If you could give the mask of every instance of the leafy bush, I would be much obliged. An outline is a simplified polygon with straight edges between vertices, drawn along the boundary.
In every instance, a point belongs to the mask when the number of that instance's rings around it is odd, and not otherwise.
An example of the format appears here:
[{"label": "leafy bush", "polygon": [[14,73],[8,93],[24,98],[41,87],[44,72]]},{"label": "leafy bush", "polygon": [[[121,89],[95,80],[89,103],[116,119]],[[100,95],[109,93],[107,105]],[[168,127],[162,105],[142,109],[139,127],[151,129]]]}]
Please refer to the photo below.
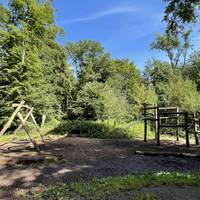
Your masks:
[{"label": "leafy bush", "polygon": [[[57,128],[52,131],[52,133],[57,134],[65,135],[66,134],[70,135],[72,134],[76,134],[85,137],[93,138],[112,139],[139,139],[143,138],[144,132],[143,123],[141,122],[137,122],[127,123],[123,122],[121,123],[111,120],[103,121],[105,122],[99,121],[80,121],[76,120],[74,121],[66,121],[61,123]],[[152,138],[154,134],[155,133],[151,132],[149,127],[148,126],[149,133],[149,137]]]}]

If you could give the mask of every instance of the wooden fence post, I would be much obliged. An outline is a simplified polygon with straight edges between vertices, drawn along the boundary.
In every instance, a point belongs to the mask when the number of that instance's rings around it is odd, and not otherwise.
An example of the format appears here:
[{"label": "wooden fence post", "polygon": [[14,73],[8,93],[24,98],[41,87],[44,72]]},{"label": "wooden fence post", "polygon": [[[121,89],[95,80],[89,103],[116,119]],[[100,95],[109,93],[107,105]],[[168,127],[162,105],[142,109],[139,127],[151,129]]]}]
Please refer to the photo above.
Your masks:
[{"label": "wooden fence post", "polygon": [[158,123],[157,136],[157,145],[160,146],[160,117],[159,108],[158,110],[157,117],[158,121],[157,119]]},{"label": "wooden fence post", "polygon": [[147,106],[145,102],[144,107],[144,142],[147,142],[147,118],[146,120],[147,116],[147,108],[146,110]]},{"label": "wooden fence post", "polygon": [[158,133],[158,105],[156,105],[155,112],[154,111],[155,125],[155,140],[156,140],[158,136],[157,137]]},{"label": "wooden fence post", "polygon": [[189,137],[188,123],[188,112],[185,112],[185,127],[186,141],[186,147],[189,147],[190,146]]}]

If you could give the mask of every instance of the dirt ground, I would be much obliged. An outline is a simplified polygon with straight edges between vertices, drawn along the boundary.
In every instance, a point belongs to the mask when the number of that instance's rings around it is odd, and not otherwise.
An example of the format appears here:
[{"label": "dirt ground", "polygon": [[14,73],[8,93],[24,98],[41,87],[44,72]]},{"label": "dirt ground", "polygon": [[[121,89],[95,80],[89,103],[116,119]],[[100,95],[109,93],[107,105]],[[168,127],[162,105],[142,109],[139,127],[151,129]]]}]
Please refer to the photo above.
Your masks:
[{"label": "dirt ground", "polygon": [[[172,156],[148,156],[136,155],[135,151],[173,152],[200,153],[200,149],[199,146],[193,146],[188,149],[183,144],[175,145],[174,143],[162,142],[161,146],[157,147],[153,141],[146,143],[139,141],[117,140],[102,140],[98,139],[76,138],[62,138],[40,145],[41,151],[41,155],[31,151],[15,152],[9,152],[4,148],[0,150],[0,199],[17,199],[17,191],[21,189],[28,189],[39,186],[39,184],[47,184],[59,182],[64,182],[69,183],[84,180],[89,180],[94,177],[100,178],[101,177],[129,174],[135,172],[146,172],[150,171],[154,172],[165,171],[179,171],[183,172],[200,170],[200,158],[179,158]],[[42,158],[56,158],[56,160],[42,161],[39,159]]]}]

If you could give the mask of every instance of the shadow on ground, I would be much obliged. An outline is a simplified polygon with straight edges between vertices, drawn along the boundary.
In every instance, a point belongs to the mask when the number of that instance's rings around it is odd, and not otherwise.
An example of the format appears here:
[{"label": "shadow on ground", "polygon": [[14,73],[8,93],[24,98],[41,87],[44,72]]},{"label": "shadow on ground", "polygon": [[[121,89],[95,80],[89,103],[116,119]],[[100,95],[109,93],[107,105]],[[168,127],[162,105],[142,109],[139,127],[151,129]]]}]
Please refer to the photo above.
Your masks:
[{"label": "shadow on ground", "polygon": [[[135,172],[142,172],[179,171],[184,172],[200,170],[200,159],[184,158],[178,158],[171,156],[166,157],[160,156],[143,156],[134,154],[136,150],[145,151],[182,152],[195,153],[200,151],[198,146],[194,146],[187,150],[184,145],[176,145],[172,143],[165,142],[159,147],[156,146],[153,141],[144,144],[142,141],[114,140],[105,140],[81,138],[61,138],[57,140],[52,141],[40,146],[41,150],[41,155],[39,156],[34,152],[29,151],[19,152],[8,152],[1,150],[0,157],[0,199],[18,199],[15,195],[19,189],[38,187],[41,184],[49,184],[59,182],[69,183],[84,180],[89,180],[94,177],[98,178],[103,177],[129,174]],[[27,159],[28,158],[29,162],[21,162]],[[44,159],[36,159],[39,157]]]}]

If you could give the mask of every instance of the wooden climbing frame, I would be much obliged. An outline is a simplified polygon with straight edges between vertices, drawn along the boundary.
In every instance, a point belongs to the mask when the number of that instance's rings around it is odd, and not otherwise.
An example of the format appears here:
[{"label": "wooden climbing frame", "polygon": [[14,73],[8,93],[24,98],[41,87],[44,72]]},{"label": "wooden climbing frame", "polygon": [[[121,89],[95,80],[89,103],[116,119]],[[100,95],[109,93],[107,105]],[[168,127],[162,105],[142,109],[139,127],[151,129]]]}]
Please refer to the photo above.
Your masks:
[{"label": "wooden climbing frame", "polygon": [[[176,128],[176,136],[177,142],[179,139],[179,131],[181,127],[185,130],[186,146],[188,147],[190,146],[189,135],[190,132],[193,132],[195,136],[195,140],[196,144],[199,144],[198,137],[198,133],[199,133],[197,129],[198,126],[197,121],[198,121],[193,113],[191,114],[187,112],[180,112],[178,107],[160,107],[156,105],[152,106],[150,105],[144,104],[144,119],[143,117],[144,123],[144,141],[147,142],[147,125],[148,121],[151,121],[155,123],[155,138],[159,147],[160,143],[160,134],[161,128]],[[163,119],[174,119],[176,123],[168,123],[162,124],[161,121]],[[148,110],[150,110],[154,111],[153,115],[149,116],[148,114]],[[194,130],[190,131],[189,129],[192,125]],[[181,124],[180,122],[180,118],[184,120]],[[190,119],[188,118],[192,116],[192,123]]]},{"label": "wooden climbing frame", "polygon": [[[17,116],[20,121],[21,122],[17,129],[14,132],[14,137],[16,137],[18,131],[23,127],[28,137],[30,142],[33,144],[34,148],[37,152],[40,152],[40,150],[36,142],[32,136],[29,130],[26,125],[27,120],[30,118],[32,119],[33,123],[35,126],[38,134],[41,139],[42,142],[44,142],[44,139],[40,129],[37,123],[33,114],[33,108],[28,106],[29,105],[25,105],[25,101],[21,101],[19,104],[15,104],[11,105],[16,109],[14,111],[7,122],[4,126],[2,130],[0,131],[0,135],[3,135],[11,125],[15,118],[16,118]],[[28,112],[24,118],[23,117],[20,111],[23,109],[24,107]],[[12,141],[14,139],[13,137]]]}]

